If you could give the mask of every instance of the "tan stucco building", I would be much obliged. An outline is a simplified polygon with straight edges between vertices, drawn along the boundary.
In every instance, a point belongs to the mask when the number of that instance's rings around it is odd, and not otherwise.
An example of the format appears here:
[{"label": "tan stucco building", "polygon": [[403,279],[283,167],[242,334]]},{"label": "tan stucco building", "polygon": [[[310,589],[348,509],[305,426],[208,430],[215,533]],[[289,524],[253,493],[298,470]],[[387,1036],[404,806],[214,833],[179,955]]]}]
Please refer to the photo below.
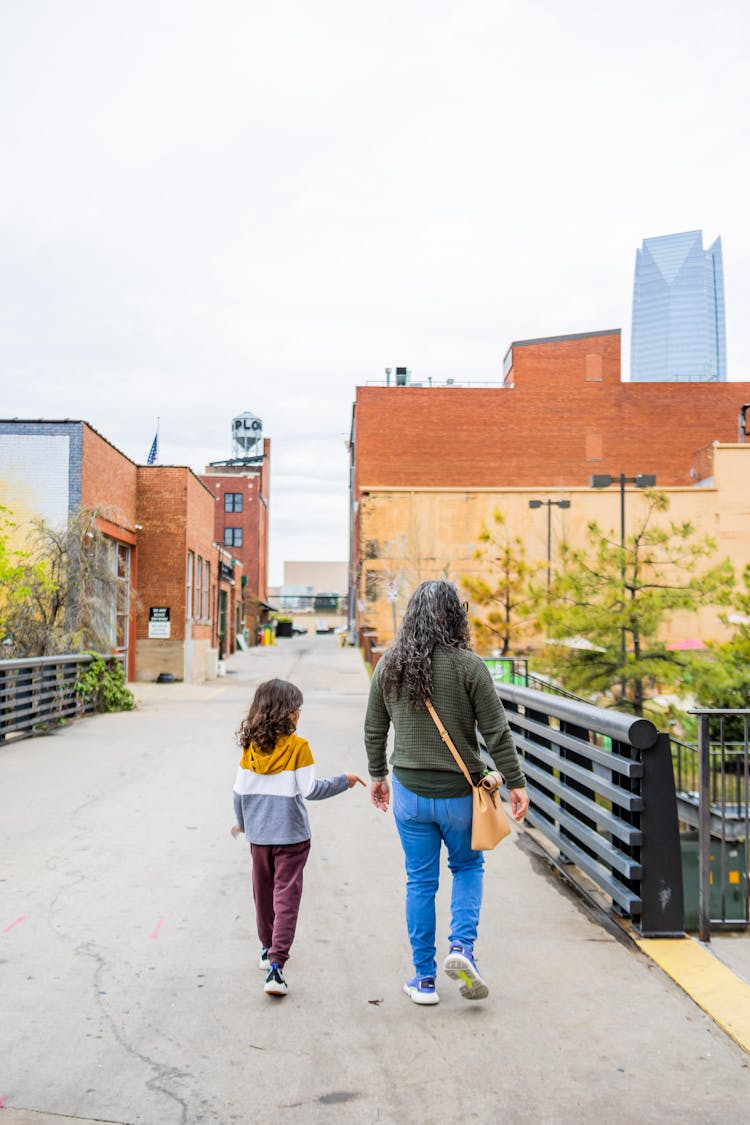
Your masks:
[{"label": "tan stucco building", "polygon": [[[478,488],[365,486],[358,507],[358,542],[361,564],[356,591],[358,620],[376,631],[381,642],[391,640],[394,622],[400,619],[411,591],[423,579],[446,577],[459,583],[462,575],[480,573],[480,565],[473,557],[482,523],[491,526],[494,509],[503,511],[511,534],[523,538],[529,561],[548,565],[547,507],[530,509],[529,500],[570,500],[570,509],[551,506],[549,552],[554,570],[563,538],[573,547],[585,547],[587,523],[594,520],[616,537],[620,535],[620,491],[617,483],[608,489],[536,487]],[[670,497],[670,508],[661,521],[691,521],[698,532],[711,535],[717,541],[717,552],[707,563],[729,556],[738,575],[750,560],[750,444],[714,443],[694,455],[692,470],[694,486],[661,486],[658,477],[656,487]],[[695,638],[710,641],[727,636],[715,608],[706,607],[696,614],[678,613],[672,617],[665,640],[669,643]],[[626,535],[634,528],[643,499],[641,491],[628,484],[625,498]],[[647,450],[642,457],[644,472],[650,468]]]}]

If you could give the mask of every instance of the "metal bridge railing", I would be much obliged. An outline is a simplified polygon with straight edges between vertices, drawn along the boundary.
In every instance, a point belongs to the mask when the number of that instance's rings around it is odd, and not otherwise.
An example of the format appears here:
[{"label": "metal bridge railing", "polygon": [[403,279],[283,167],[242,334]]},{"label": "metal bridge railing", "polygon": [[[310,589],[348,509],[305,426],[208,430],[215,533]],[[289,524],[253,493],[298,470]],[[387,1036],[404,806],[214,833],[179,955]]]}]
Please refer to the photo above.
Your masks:
[{"label": "metal bridge railing", "polygon": [[28,736],[43,728],[47,724],[92,710],[92,706],[84,702],[74,689],[81,671],[93,658],[88,654],[0,660],[0,742],[10,735]]},{"label": "metal bridge railing", "polygon": [[527,779],[531,805],[527,820],[559,848],[561,861],[575,863],[610,896],[615,911],[630,918],[644,936],[676,936],[684,931],[683,883],[676,798],[669,739],[649,721],[552,694],[510,684],[495,686],[506,710]]}]

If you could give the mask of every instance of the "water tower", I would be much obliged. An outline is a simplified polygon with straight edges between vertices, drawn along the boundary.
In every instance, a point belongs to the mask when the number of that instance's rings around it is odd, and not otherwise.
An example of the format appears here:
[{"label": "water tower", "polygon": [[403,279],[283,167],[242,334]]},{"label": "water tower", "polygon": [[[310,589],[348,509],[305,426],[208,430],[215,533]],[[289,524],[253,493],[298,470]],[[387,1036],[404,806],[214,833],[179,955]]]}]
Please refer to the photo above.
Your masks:
[{"label": "water tower", "polygon": [[232,418],[232,442],[231,459],[240,461],[257,460],[263,458],[263,429],[261,419],[247,411]]}]

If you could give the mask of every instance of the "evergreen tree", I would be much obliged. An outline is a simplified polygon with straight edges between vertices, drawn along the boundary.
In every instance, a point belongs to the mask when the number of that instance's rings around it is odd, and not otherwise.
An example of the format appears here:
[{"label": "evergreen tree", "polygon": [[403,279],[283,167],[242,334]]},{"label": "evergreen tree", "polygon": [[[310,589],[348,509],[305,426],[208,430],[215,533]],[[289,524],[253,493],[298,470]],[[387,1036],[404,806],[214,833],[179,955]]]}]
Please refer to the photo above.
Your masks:
[{"label": "evergreen tree", "polygon": [[728,558],[712,566],[701,565],[716,550],[716,544],[708,535],[700,535],[689,521],[661,523],[658,518],[669,509],[668,497],[662,492],[648,490],[640,496],[646,508],[635,531],[626,538],[624,547],[613,531],[605,532],[594,520],[587,525],[587,549],[575,549],[563,543],[561,550],[562,566],[554,578],[552,600],[542,615],[552,637],[573,643],[554,646],[554,670],[568,688],[585,695],[609,696],[611,705],[643,716],[647,699],[661,689],[680,684],[691,661],[684,654],[668,651],[660,637],[669,615],[679,610],[694,611],[706,604],[726,604],[734,581],[733,568]]},{"label": "evergreen tree", "polygon": [[538,608],[541,594],[533,588],[533,578],[544,566],[527,561],[525,544],[519,536],[513,536],[508,528],[506,517],[498,508],[492,513],[492,528],[483,523],[478,536],[479,545],[472,555],[481,565],[479,575],[461,575],[461,584],[471,603],[470,619],[480,648],[500,650],[501,656],[518,649],[520,641],[538,628]]},{"label": "evergreen tree", "polygon": [[[750,709],[750,563],[743,571],[743,588],[736,589],[730,603],[733,614],[721,614],[721,620],[733,628],[733,635],[725,642],[710,644],[708,657],[695,658],[692,671],[697,702],[701,707],[734,710]],[[744,741],[745,722],[742,717],[728,720],[725,730],[725,737],[738,741]]]}]

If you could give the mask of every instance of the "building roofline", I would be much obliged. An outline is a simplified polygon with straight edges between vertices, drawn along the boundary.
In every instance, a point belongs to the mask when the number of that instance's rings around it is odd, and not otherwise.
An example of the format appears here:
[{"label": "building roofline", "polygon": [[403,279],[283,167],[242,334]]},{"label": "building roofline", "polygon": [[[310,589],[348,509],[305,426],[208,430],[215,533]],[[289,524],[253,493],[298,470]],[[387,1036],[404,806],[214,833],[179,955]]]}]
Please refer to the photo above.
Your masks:
[{"label": "building roofline", "polygon": [[14,417],[12,418],[0,418],[0,424],[11,423],[17,423],[23,425],[39,424],[43,425],[60,426],[66,425],[71,426],[85,426],[130,463],[137,467],[140,464],[126,454],[87,420],[71,418],[26,418]]},{"label": "building roofline", "polygon": [[508,350],[515,347],[550,343],[571,340],[602,337],[621,334],[621,328],[560,335],[529,339],[512,341]]}]

